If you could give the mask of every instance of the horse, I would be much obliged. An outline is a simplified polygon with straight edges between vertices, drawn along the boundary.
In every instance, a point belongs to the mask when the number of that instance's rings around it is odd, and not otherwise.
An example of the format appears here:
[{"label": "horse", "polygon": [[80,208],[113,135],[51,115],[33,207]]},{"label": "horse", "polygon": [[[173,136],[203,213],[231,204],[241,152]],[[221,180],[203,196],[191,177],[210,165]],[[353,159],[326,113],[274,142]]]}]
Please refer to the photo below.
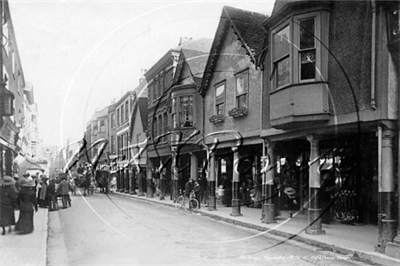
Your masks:
[{"label": "horse", "polygon": [[100,193],[108,194],[108,172],[106,171],[96,171],[96,180],[100,188]]}]

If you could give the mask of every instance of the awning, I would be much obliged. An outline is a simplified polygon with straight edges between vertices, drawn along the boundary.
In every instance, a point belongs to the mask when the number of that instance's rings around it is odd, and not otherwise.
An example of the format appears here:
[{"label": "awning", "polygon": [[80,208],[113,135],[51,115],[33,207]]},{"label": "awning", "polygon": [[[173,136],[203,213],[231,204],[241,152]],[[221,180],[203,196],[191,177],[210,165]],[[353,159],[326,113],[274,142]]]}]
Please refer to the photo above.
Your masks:
[{"label": "awning", "polygon": [[45,169],[39,165],[33,162],[32,162],[25,157],[23,157],[20,155],[18,155],[16,159],[15,159],[18,164],[19,168],[19,170],[18,174],[21,179],[22,177],[22,175],[26,173],[28,171],[45,171]]}]

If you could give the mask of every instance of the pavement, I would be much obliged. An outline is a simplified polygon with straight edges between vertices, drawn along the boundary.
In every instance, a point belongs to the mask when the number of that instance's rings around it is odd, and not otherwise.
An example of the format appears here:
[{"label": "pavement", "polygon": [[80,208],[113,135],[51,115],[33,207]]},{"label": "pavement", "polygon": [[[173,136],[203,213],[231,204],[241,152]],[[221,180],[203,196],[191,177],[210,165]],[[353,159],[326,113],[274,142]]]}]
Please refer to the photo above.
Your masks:
[{"label": "pavement", "polygon": [[[378,230],[377,226],[367,225],[354,226],[350,225],[344,225],[339,223],[323,224],[322,227],[327,233],[323,235],[310,235],[305,233],[304,230],[308,225],[307,214],[295,213],[292,218],[288,218],[288,213],[282,212],[276,223],[270,224],[266,224],[261,221],[261,209],[241,206],[241,216],[231,216],[232,207],[217,206],[217,210],[213,211],[209,211],[205,205],[200,210],[195,210],[196,213],[207,216],[211,218],[240,226],[253,229],[277,236],[282,237],[288,241],[298,241],[310,245],[341,254],[356,257],[363,260],[381,265],[400,265],[400,260],[396,259],[374,251],[375,246],[378,238]],[[21,235],[17,234],[13,231],[4,235],[0,235],[0,266],[17,265],[35,265],[42,266],[46,265],[47,240],[48,236],[48,218],[49,214],[47,209],[40,208],[34,215],[34,230],[31,234]],[[132,195],[113,191],[112,195],[150,202],[156,204],[161,204],[170,207],[176,206],[168,196],[162,202],[158,197],[148,198],[144,196]],[[16,210],[16,219],[18,219],[19,212]]]},{"label": "pavement", "polygon": [[[46,264],[47,241],[48,231],[48,209],[40,208],[34,215],[34,231],[29,234],[18,234],[13,230],[10,234],[8,231],[8,226],[6,235],[0,235],[0,266],[17,265],[30,265],[45,266]],[[19,211],[15,211],[16,220],[18,220]]]},{"label": "pavement", "polygon": [[[308,225],[308,219],[307,214],[297,213],[293,214],[293,218],[289,218],[289,213],[282,211],[276,223],[266,224],[261,221],[261,209],[241,206],[241,216],[231,216],[232,208],[217,204],[217,210],[209,211],[206,206],[202,205],[200,209],[194,211],[211,218],[244,227],[253,229],[277,236],[283,237],[284,241],[298,241],[313,246],[344,255],[351,256],[364,261],[381,265],[400,265],[400,260],[388,256],[380,253],[374,250],[378,240],[378,227],[373,225],[345,225],[340,223],[322,224],[322,229],[327,232],[322,235],[311,235],[305,233],[305,229]],[[145,196],[141,196],[112,191],[112,195],[131,198],[171,207],[175,207],[175,203],[169,197],[165,197],[165,200],[161,200],[157,197],[149,198]]]}]

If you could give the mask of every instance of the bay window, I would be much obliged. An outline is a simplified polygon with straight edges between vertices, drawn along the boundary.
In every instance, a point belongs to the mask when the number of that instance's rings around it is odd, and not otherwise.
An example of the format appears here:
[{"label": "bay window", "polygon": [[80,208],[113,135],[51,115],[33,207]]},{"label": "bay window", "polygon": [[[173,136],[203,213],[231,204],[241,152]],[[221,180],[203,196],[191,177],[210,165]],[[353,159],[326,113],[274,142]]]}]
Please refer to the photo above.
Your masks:
[{"label": "bay window", "polygon": [[188,128],[193,127],[193,96],[191,95],[181,95],[183,96],[179,96],[172,98],[172,124],[174,128]]},{"label": "bay window", "polygon": [[273,45],[274,49],[273,58],[273,70],[275,73],[275,88],[281,87],[290,83],[290,26],[288,25],[282,29],[277,32],[273,35]]},{"label": "bay window", "polygon": [[318,11],[312,13],[295,16],[293,20],[285,22],[271,31],[272,36],[272,72],[271,76],[272,86],[271,90],[275,90],[285,86],[304,82],[321,81],[323,73],[321,73],[321,56],[320,45],[321,35],[321,20],[324,19]]}]

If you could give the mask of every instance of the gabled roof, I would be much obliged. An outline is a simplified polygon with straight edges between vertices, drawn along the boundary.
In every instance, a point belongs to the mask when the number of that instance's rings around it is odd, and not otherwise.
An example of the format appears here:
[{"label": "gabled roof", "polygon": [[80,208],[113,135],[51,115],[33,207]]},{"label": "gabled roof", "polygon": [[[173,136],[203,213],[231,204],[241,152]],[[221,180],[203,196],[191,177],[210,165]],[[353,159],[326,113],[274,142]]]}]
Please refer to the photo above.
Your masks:
[{"label": "gabled roof", "polygon": [[[192,50],[186,49],[182,49],[181,51],[179,63],[177,68],[177,72],[174,80],[174,84],[178,84],[180,79],[182,79],[181,74],[185,62],[188,65],[191,75],[198,88],[201,84],[201,82],[208,57],[208,53]],[[185,78],[187,77],[182,77]]]},{"label": "gabled roof", "polygon": [[286,6],[291,4],[295,4],[299,2],[307,2],[304,0],[276,0],[274,4],[274,6],[273,10],[271,14],[271,16],[275,15],[277,12],[281,11],[282,8],[286,7]]},{"label": "gabled roof", "polygon": [[208,83],[210,80],[215,67],[215,63],[218,59],[227,30],[231,27],[239,40],[246,51],[246,54],[250,57],[250,61],[259,67],[259,64],[261,55],[266,46],[267,31],[262,24],[268,17],[268,16],[258,13],[235,8],[227,6],[223,6],[222,12],[210,53],[206,66],[200,93],[208,87]]},{"label": "gabled roof", "polygon": [[139,86],[132,92],[136,95],[136,99],[134,102],[133,110],[130,119],[129,132],[129,136],[131,140],[133,136],[132,136],[137,115],[140,114],[140,117],[142,125],[144,132],[147,128],[148,120],[147,115],[148,117],[148,92],[147,83],[148,82],[144,81],[139,84]]}]

